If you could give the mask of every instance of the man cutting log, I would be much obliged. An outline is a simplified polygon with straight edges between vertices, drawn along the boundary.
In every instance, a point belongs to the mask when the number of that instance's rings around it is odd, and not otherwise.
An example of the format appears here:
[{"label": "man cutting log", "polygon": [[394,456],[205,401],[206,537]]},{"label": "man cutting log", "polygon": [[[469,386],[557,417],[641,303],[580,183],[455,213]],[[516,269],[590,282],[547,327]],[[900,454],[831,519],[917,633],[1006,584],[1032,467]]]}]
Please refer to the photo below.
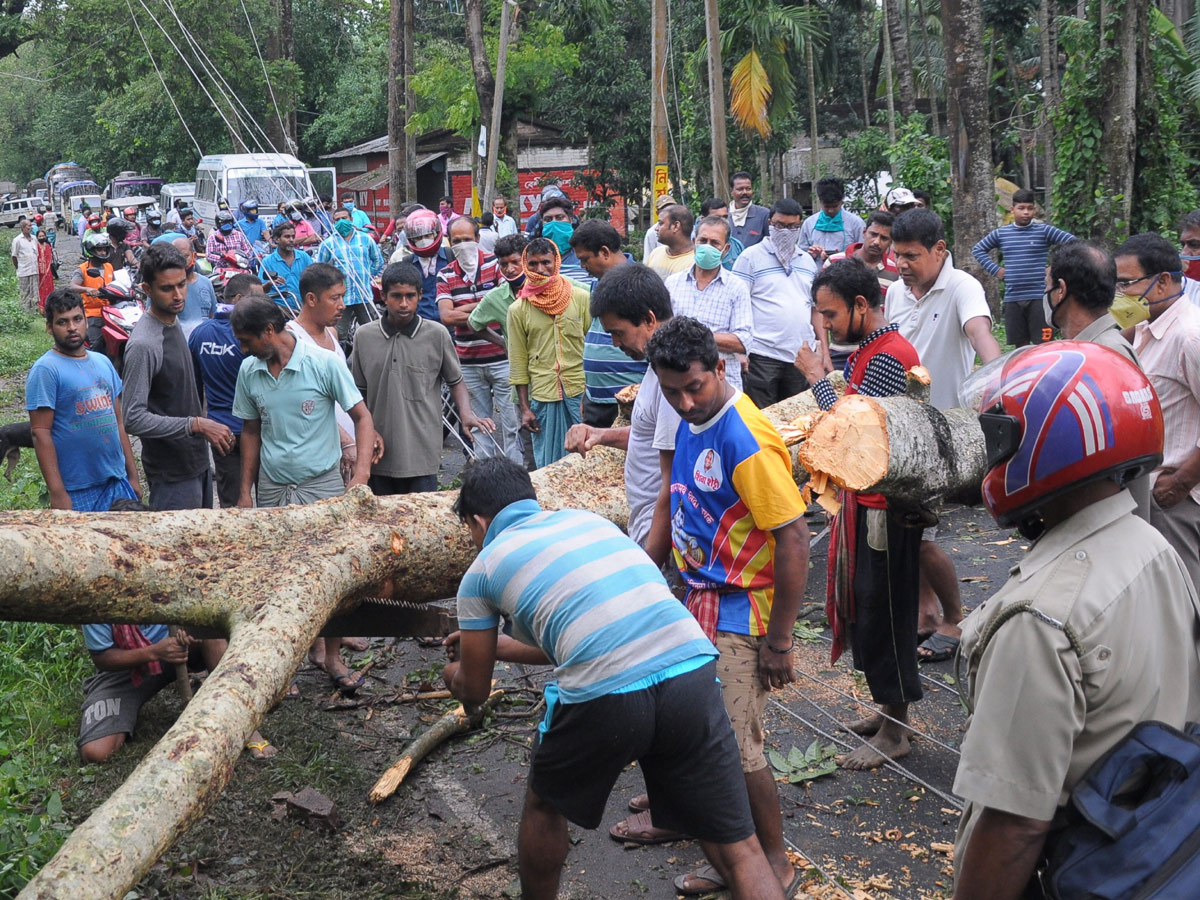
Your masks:
[{"label": "man cutting log", "polygon": [[[838,762],[851,771],[874,768],[911,752],[906,727],[909,704],[922,698],[916,649],[919,602],[919,562],[921,531],[890,506],[881,494],[844,491],[840,491],[841,508],[833,522],[826,607],[834,633],[833,662],[839,657],[848,640],[856,668],[864,672],[873,700],[882,707],[882,715],[871,715],[848,726],[851,730],[870,739]],[[815,305],[835,342],[859,345],[847,362],[845,393],[881,397],[905,393],[908,371],[919,364],[917,352],[885,315],[877,275],[856,259],[833,262],[816,277],[813,286]],[[824,373],[819,354],[804,345],[797,355],[796,366],[808,378],[821,409],[830,409],[839,398]]]},{"label": "man cutting log", "polygon": [[526,469],[502,456],[474,461],[465,468],[455,509],[480,552],[461,582],[457,601],[460,630],[446,640],[454,660],[443,670],[447,686],[465,704],[479,704],[489,697],[495,660],[554,667],[557,680],[546,687],[547,711],[534,749],[518,841],[519,876],[524,900],[554,899],[569,848],[567,821],[596,829],[618,775],[630,762],[639,761],[651,799],[655,824],[693,834],[739,900],[781,900],[783,893],[757,839],[739,763],[738,746],[724,708],[716,678],[715,649],[697,623],[677,601],[649,556],[615,526],[593,513],[574,510],[542,511]]}]

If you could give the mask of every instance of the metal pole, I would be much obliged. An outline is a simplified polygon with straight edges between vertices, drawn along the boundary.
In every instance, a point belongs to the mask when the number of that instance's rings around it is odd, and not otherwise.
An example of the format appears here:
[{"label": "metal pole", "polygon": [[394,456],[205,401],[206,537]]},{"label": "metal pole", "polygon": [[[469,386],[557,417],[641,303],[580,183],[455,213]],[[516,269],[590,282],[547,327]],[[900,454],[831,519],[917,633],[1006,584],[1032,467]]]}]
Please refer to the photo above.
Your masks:
[{"label": "metal pole", "polygon": [[502,7],[496,77],[488,137],[488,155],[484,190],[481,202],[485,209],[490,209],[494,196],[497,173],[500,136],[500,124],[505,86],[505,79],[510,27],[510,8],[516,5],[515,0],[504,0]]}]

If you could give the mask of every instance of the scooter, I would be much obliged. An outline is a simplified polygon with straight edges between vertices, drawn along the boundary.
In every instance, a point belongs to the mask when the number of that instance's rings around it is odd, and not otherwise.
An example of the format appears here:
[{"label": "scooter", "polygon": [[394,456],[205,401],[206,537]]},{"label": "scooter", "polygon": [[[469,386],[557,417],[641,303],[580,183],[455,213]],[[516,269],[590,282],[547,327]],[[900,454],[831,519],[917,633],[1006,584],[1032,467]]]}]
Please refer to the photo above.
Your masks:
[{"label": "scooter", "polygon": [[240,274],[252,274],[254,270],[254,263],[242,254],[234,253],[227,253],[222,255],[220,262],[215,265],[213,274],[210,279],[218,300],[223,300],[225,287],[232,278]]},{"label": "scooter", "polygon": [[134,289],[115,281],[98,289],[98,294],[105,302],[101,314],[104,324],[102,328],[103,351],[109,358],[119,375],[122,371],[124,351],[135,326],[145,312],[145,305]]}]

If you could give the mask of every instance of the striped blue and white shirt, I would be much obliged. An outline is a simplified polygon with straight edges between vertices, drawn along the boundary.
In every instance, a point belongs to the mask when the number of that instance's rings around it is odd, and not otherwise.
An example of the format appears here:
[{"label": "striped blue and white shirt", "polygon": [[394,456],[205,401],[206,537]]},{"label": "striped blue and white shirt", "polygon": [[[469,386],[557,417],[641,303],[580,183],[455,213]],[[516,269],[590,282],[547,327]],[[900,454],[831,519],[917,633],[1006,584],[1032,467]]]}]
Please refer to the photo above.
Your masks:
[{"label": "striped blue and white shirt", "polygon": [[990,257],[990,251],[998,247],[1001,252],[1005,274],[1005,302],[1040,300],[1045,290],[1045,270],[1050,246],[1076,240],[1072,234],[1041,222],[1035,221],[1024,227],[1012,223],[993,230],[973,247],[973,256],[989,274],[995,276],[1001,266]]},{"label": "striped blue and white shirt", "polygon": [[332,264],[345,274],[346,291],[344,302],[346,306],[373,302],[371,280],[382,271],[384,264],[377,243],[362,231],[355,231],[349,240],[343,239],[340,235],[334,234],[326,239],[318,246],[315,261]]},{"label": "striped blue and white shirt", "polygon": [[535,500],[521,500],[502,509],[491,522],[481,552],[462,579],[458,595],[458,626],[464,630],[496,629],[502,617],[510,620],[513,638],[540,649],[553,661],[562,703],[576,703],[623,691],[636,683],[642,687],[691,668],[684,664],[694,660],[699,665],[718,654],[694,618],[671,593],[660,572],[642,549],[610,522],[590,512],[573,510],[543,511]]}]

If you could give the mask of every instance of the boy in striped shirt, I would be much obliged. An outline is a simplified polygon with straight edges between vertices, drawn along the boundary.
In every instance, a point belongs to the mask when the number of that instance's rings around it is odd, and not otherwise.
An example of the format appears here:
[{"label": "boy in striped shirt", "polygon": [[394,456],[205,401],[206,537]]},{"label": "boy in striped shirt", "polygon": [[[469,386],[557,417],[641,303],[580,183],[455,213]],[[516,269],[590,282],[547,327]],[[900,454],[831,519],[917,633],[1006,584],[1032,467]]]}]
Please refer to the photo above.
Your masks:
[{"label": "boy in striped shirt", "polygon": [[554,666],[557,680],[546,687],[547,711],[532,758],[517,850],[523,899],[550,900],[556,896],[568,849],[567,820],[594,830],[618,775],[631,761],[639,760],[654,805],[656,824],[686,831],[699,839],[707,856],[732,886],[732,897],[781,900],[783,894],[756,838],[735,741],[716,680],[715,649],[695,621],[672,595],[659,570],[640,548],[611,523],[587,511],[542,511],[526,470],[505,458],[472,461],[464,470],[455,509],[480,553],[461,581],[458,598],[459,632],[446,639],[452,658],[443,675],[453,694],[465,703],[480,703],[489,696],[495,660]]},{"label": "boy in striped shirt", "polygon": [[[1035,194],[1030,190],[1019,190],[1013,194],[1013,223],[994,230],[973,247],[973,256],[985,270],[1005,283],[1004,312],[1007,341],[1016,347],[1049,341],[1053,336],[1053,327],[1045,321],[1041,301],[1045,288],[1045,272],[1050,246],[1076,240],[1072,234],[1041,222],[1033,222],[1036,211]],[[999,265],[991,256],[991,250],[1000,248],[1004,266]]]}]

